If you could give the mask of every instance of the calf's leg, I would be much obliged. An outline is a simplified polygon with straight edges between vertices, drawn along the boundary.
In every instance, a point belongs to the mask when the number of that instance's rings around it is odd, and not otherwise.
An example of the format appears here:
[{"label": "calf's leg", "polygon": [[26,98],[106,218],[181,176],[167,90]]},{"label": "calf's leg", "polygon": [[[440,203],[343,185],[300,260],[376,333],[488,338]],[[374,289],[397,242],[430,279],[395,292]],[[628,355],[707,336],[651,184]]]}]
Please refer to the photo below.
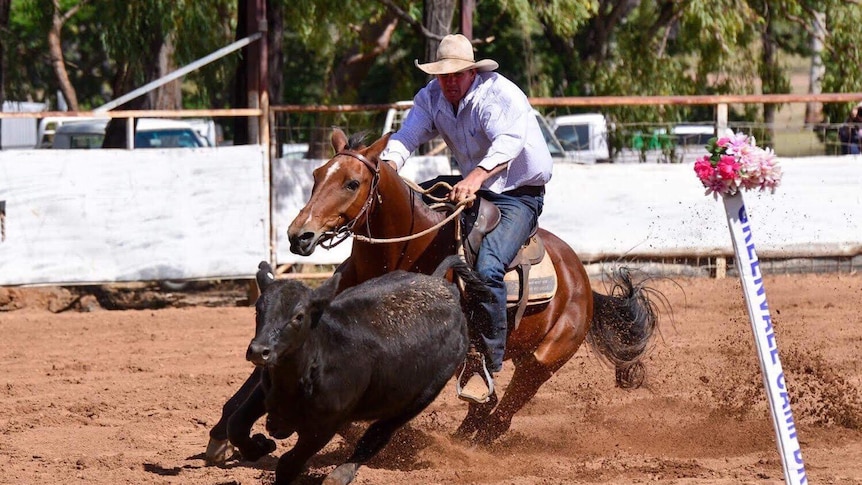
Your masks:
[{"label": "calf's leg", "polygon": [[326,445],[336,434],[335,429],[329,429],[327,430],[317,430],[313,432],[298,433],[297,441],[294,447],[280,457],[277,463],[274,485],[286,485],[291,483],[298,477],[305,467],[306,462]]},{"label": "calf's leg", "polygon": [[210,464],[223,464],[233,454],[234,450],[228,439],[228,422],[230,418],[234,413],[251,394],[254,389],[260,383],[261,368],[255,366],[255,369],[233,396],[223,405],[221,417],[209,432],[209,441],[206,452],[206,461]]},{"label": "calf's leg", "polygon": [[346,463],[339,466],[324,479],[324,485],[346,485],[353,481],[359,467],[375,456],[390,440],[393,434],[405,424],[415,417],[431,403],[439,393],[446,381],[441,380],[440,385],[425,391],[417,401],[399,414],[393,417],[379,420],[370,425],[358,442],[354,451]]},{"label": "calf's leg", "polygon": [[248,397],[228,420],[228,437],[230,441],[239,451],[245,460],[254,461],[265,455],[275,451],[276,445],[274,441],[259,433],[249,437],[250,431],[254,423],[266,413],[265,402],[265,392],[259,384],[252,391]]}]

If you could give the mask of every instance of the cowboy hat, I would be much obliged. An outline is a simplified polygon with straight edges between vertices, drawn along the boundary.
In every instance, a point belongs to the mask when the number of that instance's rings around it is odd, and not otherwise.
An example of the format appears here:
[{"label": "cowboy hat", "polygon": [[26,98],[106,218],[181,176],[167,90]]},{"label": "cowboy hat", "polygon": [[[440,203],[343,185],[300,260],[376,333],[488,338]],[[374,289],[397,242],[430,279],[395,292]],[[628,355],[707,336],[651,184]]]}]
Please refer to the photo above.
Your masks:
[{"label": "cowboy hat", "polygon": [[445,36],[441,41],[437,50],[437,61],[423,64],[415,59],[415,65],[421,70],[430,75],[449,74],[460,72],[471,69],[476,69],[483,72],[496,70],[499,66],[496,61],[486,59],[475,61],[472,44],[464,35],[457,34]]}]

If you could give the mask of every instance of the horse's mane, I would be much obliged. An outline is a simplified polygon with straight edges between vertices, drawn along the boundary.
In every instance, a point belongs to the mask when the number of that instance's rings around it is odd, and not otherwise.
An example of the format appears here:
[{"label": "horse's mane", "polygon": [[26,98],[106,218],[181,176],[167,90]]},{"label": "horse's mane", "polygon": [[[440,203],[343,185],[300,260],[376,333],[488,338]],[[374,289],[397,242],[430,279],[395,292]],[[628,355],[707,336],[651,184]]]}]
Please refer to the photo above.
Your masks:
[{"label": "horse's mane", "polygon": [[365,140],[369,133],[367,130],[363,130],[350,135],[347,144],[346,149],[351,150],[358,150],[366,147]]}]

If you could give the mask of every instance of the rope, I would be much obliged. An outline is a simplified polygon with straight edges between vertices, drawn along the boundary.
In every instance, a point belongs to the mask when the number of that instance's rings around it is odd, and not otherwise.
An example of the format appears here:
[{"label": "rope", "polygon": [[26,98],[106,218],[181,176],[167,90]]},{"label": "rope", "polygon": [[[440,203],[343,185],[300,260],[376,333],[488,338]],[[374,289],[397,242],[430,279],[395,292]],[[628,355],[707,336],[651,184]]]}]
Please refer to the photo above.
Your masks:
[{"label": "rope", "polygon": [[[404,242],[419,238],[439,229],[457,216],[470,204],[475,200],[475,195],[473,195],[458,203],[454,211],[448,216],[438,223],[431,227],[418,233],[402,237],[381,239],[368,237],[354,233],[353,238],[359,241],[374,244],[380,244]],[[431,192],[439,188],[446,188],[451,191],[452,186],[445,182],[439,182],[428,189],[423,189],[413,182],[407,179],[402,179],[411,189],[422,194],[427,196],[438,203],[430,207],[435,208],[442,206],[451,207],[451,204],[441,204],[447,199],[430,195]]]}]

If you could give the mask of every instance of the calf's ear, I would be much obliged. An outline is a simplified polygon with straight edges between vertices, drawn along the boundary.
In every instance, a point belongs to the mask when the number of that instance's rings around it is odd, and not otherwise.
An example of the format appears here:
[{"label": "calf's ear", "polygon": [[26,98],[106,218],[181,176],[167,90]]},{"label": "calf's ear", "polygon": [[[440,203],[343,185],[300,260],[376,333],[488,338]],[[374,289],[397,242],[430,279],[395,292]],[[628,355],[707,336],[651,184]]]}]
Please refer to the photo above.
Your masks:
[{"label": "calf's ear", "polygon": [[336,273],[328,279],[320,286],[312,291],[309,297],[309,303],[307,309],[307,315],[311,320],[312,326],[316,326],[320,318],[323,313],[330,304],[336,293],[341,277],[341,273]]},{"label": "calf's ear", "polygon": [[262,261],[259,265],[259,269],[256,275],[256,281],[259,289],[262,293],[275,279],[274,271],[268,262]]}]

